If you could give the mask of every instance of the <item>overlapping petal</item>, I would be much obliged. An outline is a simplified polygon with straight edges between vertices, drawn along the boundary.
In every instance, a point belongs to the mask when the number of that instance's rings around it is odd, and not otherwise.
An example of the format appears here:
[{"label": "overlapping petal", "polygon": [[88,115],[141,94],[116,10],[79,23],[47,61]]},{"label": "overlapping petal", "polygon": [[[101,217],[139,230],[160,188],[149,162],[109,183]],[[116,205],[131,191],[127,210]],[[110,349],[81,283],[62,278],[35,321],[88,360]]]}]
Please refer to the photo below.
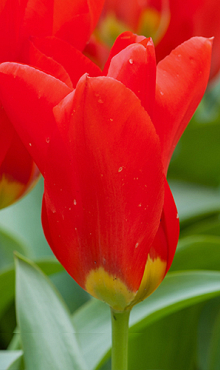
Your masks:
[{"label": "overlapping petal", "polygon": [[[83,49],[91,34],[94,29],[100,15],[104,0],[78,0],[74,1],[66,0],[62,1],[56,0],[3,0],[0,5],[0,62],[21,62],[29,64],[38,68],[62,81],[72,89],[73,84],[69,75],[64,66],[60,64],[57,60],[46,53],[44,53],[31,42],[32,37],[42,38],[55,36],[61,38],[60,42],[66,40],[76,47]],[[11,135],[15,136],[16,133],[10,124],[9,117],[7,118],[1,103],[1,117],[3,121],[0,124],[0,129],[4,124],[4,128],[1,134],[3,144],[0,151],[0,158],[9,157],[12,162],[12,153],[14,153],[14,168],[10,165],[7,170],[6,166],[9,162],[4,159],[4,175],[0,167],[3,189],[1,193],[4,198],[5,189],[8,188],[8,194],[5,199],[10,198],[16,200],[20,191],[17,186],[14,186],[14,174],[17,168],[23,169],[17,163],[17,159],[26,153],[27,157],[24,163],[28,162],[30,158],[28,152],[20,146],[17,154],[8,144],[11,139]],[[37,160],[41,171],[43,171],[43,163],[41,149],[45,152],[45,146],[39,150],[33,147],[34,157],[38,151],[39,157]],[[27,96],[26,105],[22,104],[24,116],[30,114],[30,109],[25,107],[28,103],[32,106]],[[48,128],[51,124],[51,119],[49,119],[44,131],[47,136],[46,140],[49,140],[49,133]],[[62,61],[68,60],[66,53],[64,59],[64,45],[62,48],[58,47],[57,51],[63,55]],[[25,139],[29,138],[29,143],[32,147],[32,135],[30,131],[30,136],[21,134]],[[6,138],[5,122],[11,127]],[[78,71],[76,82],[78,81],[82,71]],[[37,92],[40,100],[42,99],[41,92]],[[31,184],[28,182],[23,194]],[[14,115],[12,108],[10,112],[9,116]],[[21,93],[17,95],[17,101],[19,105],[19,96]],[[28,167],[27,169],[27,177],[30,175]],[[44,127],[43,118],[40,121]],[[38,122],[34,118],[31,122]],[[31,167],[36,168],[33,162]],[[50,50],[53,49],[54,44],[52,44]],[[19,92],[15,89],[15,95]],[[36,117],[40,118],[36,111]],[[49,50],[49,44],[47,42],[47,47]],[[8,205],[5,200],[4,205]],[[7,155],[6,146],[8,151]]]},{"label": "overlapping petal", "polygon": [[[51,134],[55,126],[52,108],[66,95],[72,90],[65,84],[51,76],[31,67],[14,63],[1,63],[0,70],[5,72],[1,73],[0,82],[0,89],[3,93],[1,97],[2,102],[9,118],[13,123],[27,149],[35,160],[42,173],[44,172],[44,166],[48,143],[50,140]],[[12,90],[13,92],[13,104],[11,101]]]},{"label": "overlapping petal", "polygon": [[[91,269],[103,267],[126,283],[130,289],[137,290],[142,276],[149,248],[157,231],[163,204],[163,180],[159,141],[151,121],[149,117],[134,94],[121,83],[107,77],[103,77],[90,79],[85,77],[79,83],[73,98],[73,105],[70,117],[67,116],[63,104],[60,108],[64,110],[64,120],[69,126],[69,134],[66,138],[66,142],[60,139],[60,132],[50,141],[48,156],[48,168],[45,172],[45,191],[44,200],[47,212],[47,224],[49,224],[49,234],[53,240],[54,252],[71,275],[84,287],[86,276]],[[71,145],[72,157],[66,150],[67,145]],[[62,145],[62,152],[57,153],[57,145]],[[60,249],[60,244],[65,243],[65,250]],[[52,157],[55,168],[51,166]],[[84,267],[82,271],[82,262]]]},{"label": "overlapping petal", "polygon": [[161,141],[163,162],[166,173],[174,149],[178,141],[201,100],[206,88],[209,77],[211,58],[212,40],[208,39],[195,37],[185,42],[172,51],[171,54],[160,62],[157,67],[156,94],[156,99],[154,120],[154,124]]}]

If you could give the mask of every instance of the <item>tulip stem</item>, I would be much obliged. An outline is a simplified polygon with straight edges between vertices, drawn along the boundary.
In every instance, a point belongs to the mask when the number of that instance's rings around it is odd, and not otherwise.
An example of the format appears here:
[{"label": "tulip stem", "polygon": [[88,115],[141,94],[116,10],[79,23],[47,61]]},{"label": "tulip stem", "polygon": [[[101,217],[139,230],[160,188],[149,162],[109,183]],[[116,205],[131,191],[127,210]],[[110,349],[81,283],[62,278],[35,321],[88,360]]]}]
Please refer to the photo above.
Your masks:
[{"label": "tulip stem", "polygon": [[112,370],[128,370],[128,338],[129,320],[130,310],[121,312],[115,311],[111,308],[112,333],[112,354],[111,358],[112,362]]}]

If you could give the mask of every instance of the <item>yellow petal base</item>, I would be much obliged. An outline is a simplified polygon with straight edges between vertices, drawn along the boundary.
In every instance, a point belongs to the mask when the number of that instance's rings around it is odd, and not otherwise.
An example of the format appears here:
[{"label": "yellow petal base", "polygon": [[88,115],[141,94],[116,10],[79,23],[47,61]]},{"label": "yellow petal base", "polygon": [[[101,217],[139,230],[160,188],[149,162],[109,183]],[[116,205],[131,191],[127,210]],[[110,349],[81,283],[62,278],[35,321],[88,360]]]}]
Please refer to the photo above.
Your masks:
[{"label": "yellow petal base", "polygon": [[91,270],[86,280],[85,288],[92,296],[109,304],[114,310],[118,311],[122,311],[126,309],[130,302],[134,299],[136,292],[130,291],[124,283],[117,277],[112,275],[105,271],[103,267],[99,267],[99,268],[95,270]]},{"label": "yellow petal base", "polygon": [[85,285],[85,289],[93,296],[98,299],[103,301],[110,305],[115,311],[122,311],[128,309],[130,310],[134,305],[143,300],[151,294],[158,286],[162,281],[164,277],[166,269],[166,262],[161,260],[159,257],[152,260],[149,255],[145,268],[144,274],[138,291],[134,292],[128,289],[125,283],[123,283],[120,279],[113,275],[108,273],[103,267],[90,271],[87,277]]},{"label": "yellow petal base", "polygon": [[11,181],[9,180],[3,175],[1,179],[0,180],[0,209],[1,209],[12,204],[13,203],[20,197],[24,190],[26,185],[20,183],[15,181]]},{"label": "yellow petal base", "polygon": [[165,275],[167,264],[167,262],[162,260],[158,257],[154,259],[151,259],[149,255],[148,256],[147,263],[146,263],[144,272],[140,286],[138,291],[134,299],[131,303],[132,308],[135,304],[136,304],[142,301],[155,291],[162,281]]}]

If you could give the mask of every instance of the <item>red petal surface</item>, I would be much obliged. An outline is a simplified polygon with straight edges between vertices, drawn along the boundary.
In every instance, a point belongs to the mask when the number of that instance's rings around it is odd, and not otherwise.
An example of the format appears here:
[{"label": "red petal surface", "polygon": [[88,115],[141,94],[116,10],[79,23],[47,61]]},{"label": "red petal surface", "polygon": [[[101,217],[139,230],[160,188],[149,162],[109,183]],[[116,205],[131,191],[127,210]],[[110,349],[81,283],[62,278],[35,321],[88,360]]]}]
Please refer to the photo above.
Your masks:
[{"label": "red petal surface", "polygon": [[156,64],[154,48],[152,40],[148,39],[145,47],[140,43],[135,43],[128,46],[112,58],[108,71],[108,76],[116,79],[121,82],[135,93],[141,101],[143,106],[150,116],[153,119],[153,114],[155,99],[156,68]]},{"label": "red petal surface", "polygon": [[55,124],[54,118],[52,112],[52,108],[66,95],[71,91],[65,84],[51,76],[44,73],[31,67],[14,63],[3,63],[0,67],[0,92],[2,103],[9,117],[24,143],[40,169],[43,172],[48,143]]},{"label": "red petal surface", "polygon": [[110,51],[109,57],[107,61],[103,70],[103,74],[106,75],[107,75],[109,66],[112,58],[122,50],[126,48],[128,46],[134,43],[145,41],[147,39],[143,36],[138,36],[129,31],[128,31],[119,35],[116,40]]},{"label": "red petal surface", "polygon": [[[46,209],[43,216],[44,229],[54,253],[70,274],[84,288],[85,278],[91,269],[102,266],[110,273],[115,274],[133,290],[138,289],[142,276],[150,246],[158,229],[163,203],[163,178],[159,142],[151,121],[149,117],[134,94],[121,83],[107,77],[91,78],[82,77],[73,96],[73,108],[70,114],[70,99],[64,98],[68,106],[65,110],[65,104],[60,104],[60,109],[64,109],[63,122],[65,131],[69,131],[64,142],[59,131],[55,132],[49,145],[47,161],[48,165],[45,172],[45,193],[44,198]],[[60,111],[59,122],[62,115]]]},{"label": "red petal surface", "polygon": [[63,66],[51,57],[47,55],[42,52],[31,42],[29,42],[27,48],[25,48],[24,59],[27,64],[34,67],[39,69],[48,74],[49,74],[65,83],[68,87],[73,88],[73,84],[72,83],[69,75]]},{"label": "red petal surface", "polygon": [[174,149],[178,141],[196,109],[205,91],[209,76],[211,56],[211,51],[212,41],[204,38],[195,37],[178,46],[171,54],[160,62],[157,67],[156,92],[156,99],[154,121],[155,127],[161,142],[163,163],[166,172]]},{"label": "red petal surface", "polygon": [[18,51],[19,30],[20,20],[20,14],[22,11],[22,7],[20,3],[16,0],[7,0],[1,1],[0,8],[0,62],[16,60]]},{"label": "red petal surface", "polygon": [[72,44],[78,49],[83,49],[91,34],[95,27],[100,15],[104,1],[105,0],[83,0],[85,1],[79,0],[74,1],[70,0],[64,2],[59,0],[54,0],[54,14],[53,35],[58,37]]},{"label": "red petal surface", "polygon": [[54,37],[49,37],[51,38],[37,39],[34,40],[34,45],[42,52],[53,60],[59,63],[59,65],[63,67],[69,75],[73,85],[75,87],[78,81],[83,74],[86,73],[93,77],[97,76],[102,75],[102,71],[89,59],[85,56],[78,50],[69,44],[62,40],[58,39]]},{"label": "red petal surface", "polygon": [[152,245],[150,251],[150,255],[152,259],[159,257],[164,261],[168,261],[167,262],[166,274],[169,269],[173,260],[177,245],[178,241],[179,233],[179,219],[175,203],[170,189],[165,178],[165,191],[163,211],[161,216],[161,220],[159,228]]},{"label": "red petal surface", "polygon": [[0,140],[0,167],[2,163],[9,148],[10,148],[12,140],[14,133],[14,129],[6,114],[5,110],[1,106],[0,113],[0,133],[1,131]]},{"label": "red petal surface", "polygon": [[176,47],[183,42],[193,36],[214,37],[212,60],[211,75],[211,79],[220,71],[220,57],[219,53],[220,43],[220,24],[219,20],[220,8],[220,2],[215,0],[184,0],[186,1],[178,0],[169,0],[171,17],[169,26],[163,38],[156,47],[157,60],[161,60],[167,55]]}]

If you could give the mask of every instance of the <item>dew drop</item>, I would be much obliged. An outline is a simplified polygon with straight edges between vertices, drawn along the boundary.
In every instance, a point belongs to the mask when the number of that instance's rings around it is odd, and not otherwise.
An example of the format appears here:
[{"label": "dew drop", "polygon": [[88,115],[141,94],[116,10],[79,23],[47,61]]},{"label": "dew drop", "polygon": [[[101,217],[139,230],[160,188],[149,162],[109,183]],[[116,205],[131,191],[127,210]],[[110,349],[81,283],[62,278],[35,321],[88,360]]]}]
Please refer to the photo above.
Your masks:
[{"label": "dew drop", "polygon": [[142,205],[141,202],[138,206],[139,207],[143,206]]},{"label": "dew drop", "polygon": [[29,143],[30,148],[32,145],[32,143]]},{"label": "dew drop", "polygon": [[160,90],[160,94],[163,96],[165,94],[161,91]]},{"label": "dew drop", "polygon": [[123,170],[123,166],[119,167],[118,171],[119,173]]},{"label": "dew drop", "polygon": [[76,205],[77,204],[76,199],[74,199],[73,204]]},{"label": "dew drop", "polygon": [[135,248],[138,248],[139,244],[138,241],[135,245]]},{"label": "dew drop", "polygon": [[50,143],[50,138],[46,138],[46,143]]},{"label": "dew drop", "polygon": [[73,210],[71,209],[73,208],[69,207],[69,211]]},{"label": "dew drop", "polygon": [[177,212],[176,218],[179,219],[179,214]]},{"label": "dew drop", "polygon": [[129,63],[132,65],[134,63],[133,59],[129,59]]},{"label": "dew drop", "polygon": [[112,122],[113,122],[113,118],[108,119]]},{"label": "dew drop", "polygon": [[75,226],[75,231],[77,231],[77,228]]}]

